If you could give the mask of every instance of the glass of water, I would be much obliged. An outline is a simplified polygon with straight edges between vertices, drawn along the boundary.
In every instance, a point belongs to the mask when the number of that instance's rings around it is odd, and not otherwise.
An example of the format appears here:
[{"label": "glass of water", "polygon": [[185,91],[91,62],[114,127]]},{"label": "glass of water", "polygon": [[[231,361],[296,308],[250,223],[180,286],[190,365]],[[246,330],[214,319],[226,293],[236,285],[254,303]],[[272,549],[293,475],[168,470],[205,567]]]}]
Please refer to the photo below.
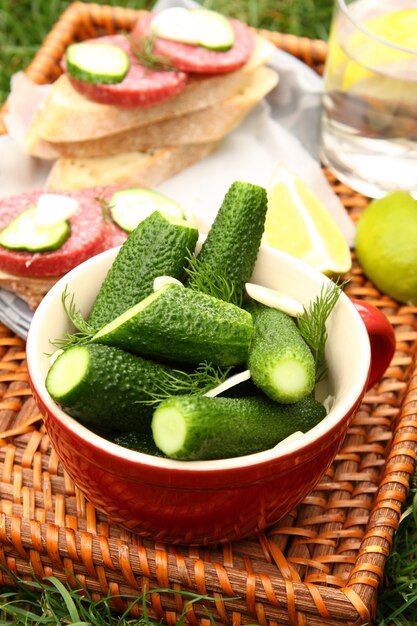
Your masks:
[{"label": "glass of water", "polygon": [[400,188],[417,194],[417,0],[335,0],[335,5],[324,78],[320,155],[323,163],[329,167],[341,181],[358,191],[375,198]]}]

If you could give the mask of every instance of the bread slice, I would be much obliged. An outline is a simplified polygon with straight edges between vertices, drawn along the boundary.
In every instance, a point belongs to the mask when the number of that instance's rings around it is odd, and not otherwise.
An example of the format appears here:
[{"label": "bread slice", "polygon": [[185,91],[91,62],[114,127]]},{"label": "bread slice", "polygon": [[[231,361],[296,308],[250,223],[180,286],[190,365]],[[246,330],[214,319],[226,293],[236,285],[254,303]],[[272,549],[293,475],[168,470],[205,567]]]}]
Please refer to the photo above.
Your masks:
[{"label": "bread slice", "polygon": [[165,147],[145,152],[127,152],[107,157],[91,157],[82,159],[60,158],[52,166],[45,185],[47,190],[73,190],[100,185],[121,184],[153,187],[167,179],[208,155],[216,149],[218,142],[204,143],[173,147]]},{"label": "bread slice", "polygon": [[47,277],[37,278],[24,276],[24,277],[19,276],[0,270],[0,287],[15,294],[25,301],[31,310],[35,310],[44,296],[60,277],[61,276],[51,277]]},{"label": "bread slice", "polygon": [[179,117],[163,120],[157,123],[120,132],[99,139],[79,142],[70,142],[60,143],[45,142],[44,150],[48,149],[56,156],[82,158],[96,156],[112,155],[128,151],[144,151],[157,148],[164,145],[171,146],[218,141],[237,126],[255,105],[278,84],[278,76],[275,71],[267,67],[263,66],[251,73],[245,85],[231,98],[213,106]]},{"label": "bread slice", "polygon": [[267,62],[274,50],[273,44],[262,36],[255,35],[255,45],[253,54],[247,63],[239,70],[225,74],[191,78],[183,92],[171,99],[156,105],[142,108],[125,108],[94,103],[78,93],[73,87],[65,74],[59,77],[52,86],[47,98],[37,111],[28,129],[26,143],[27,152],[35,156],[43,156],[35,153],[40,139],[52,142],[84,141],[98,138],[140,126],[146,126],[165,119],[181,116],[187,113],[212,106],[231,97],[239,90],[246,81],[248,75]]}]

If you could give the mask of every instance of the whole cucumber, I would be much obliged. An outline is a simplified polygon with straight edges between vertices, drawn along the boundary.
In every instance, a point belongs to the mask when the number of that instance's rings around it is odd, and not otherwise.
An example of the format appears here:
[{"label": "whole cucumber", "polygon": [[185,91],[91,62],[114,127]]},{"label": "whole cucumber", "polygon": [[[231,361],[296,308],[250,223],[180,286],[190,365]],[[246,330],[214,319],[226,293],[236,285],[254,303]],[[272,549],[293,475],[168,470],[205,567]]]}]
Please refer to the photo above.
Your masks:
[{"label": "whole cucumber", "polygon": [[265,218],[267,209],[267,197],[265,188],[247,182],[235,181],[228,190],[220,207],[200,252],[197,257],[194,270],[190,275],[187,286],[241,305],[245,289],[245,284],[251,277],[256,260],[264,229]]}]

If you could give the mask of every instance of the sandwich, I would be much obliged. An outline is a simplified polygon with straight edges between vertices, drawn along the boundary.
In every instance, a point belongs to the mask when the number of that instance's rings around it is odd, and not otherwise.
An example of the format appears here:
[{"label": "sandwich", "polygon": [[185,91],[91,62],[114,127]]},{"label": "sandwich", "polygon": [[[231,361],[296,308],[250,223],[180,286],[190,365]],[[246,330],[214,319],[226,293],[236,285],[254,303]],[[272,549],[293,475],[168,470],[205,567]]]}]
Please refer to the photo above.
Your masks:
[{"label": "sandwich", "polygon": [[185,219],[184,209],[176,201],[158,192],[142,187],[123,188],[115,185],[105,185],[73,191],[63,190],[52,194],[39,189],[24,192],[0,199],[0,287],[17,294],[34,310],[52,285],[63,275],[87,259],[103,251],[123,244],[129,235],[143,219],[156,209],[177,219]]},{"label": "sandwich", "polygon": [[68,46],[63,63],[63,73],[55,82],[44,102],[38,109],[28,129],[25,143],[28,153],[38,158],[54,160],[46,188],[74,190],[104,184],[155,186],[214,151],[225,136],[238,126],[246,116],[278,83],[277,73],[266,65],[274,49],[273,44],[242,23],[204,9],[184,9],[177,7],[156,13],[143,14],[129,35],[108,35]]}]

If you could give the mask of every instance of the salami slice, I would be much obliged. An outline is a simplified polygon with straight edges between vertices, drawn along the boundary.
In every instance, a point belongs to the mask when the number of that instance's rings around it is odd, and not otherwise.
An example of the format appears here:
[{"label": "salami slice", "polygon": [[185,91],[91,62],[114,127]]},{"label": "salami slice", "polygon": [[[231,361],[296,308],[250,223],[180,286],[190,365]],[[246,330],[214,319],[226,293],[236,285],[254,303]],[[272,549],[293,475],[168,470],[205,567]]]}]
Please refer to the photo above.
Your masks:
[{"label": "salami slice", "polygon": [[[108,230],[103,219],[101,205],[94,197],[91,192],[69,192],[61,191],[56,193],[73,197],[77,199],[79,203],[78,209],[69,219],[71,226],[71,233],[69,237],[61,247],[49,252],[33,253],[22,251],[13,251],[0,246],[0,268],[15,275],[36,277],[57,276],[65,273],[88,258],[100,252],[108,246],[107,239]],[[9,224],[11,220],[28,208],[36,205],[39,198],[44,192],[40,190],[34,190],[0,200],[0,230]]]},{"label": "salami slice", "polygon": [[90,197],[91,202],[98,202],[101,208],[105,226],[105,237],[103,243],[103,249],[109,249],[120,245],[124,243],[128,236],[128,233],[119,227],[112,219],[108,204],[114,192],[120,190],[120,185],[108,185],[106,186],[98,186],[88,189],[84,189],[84,193],[86,197]]},{"label": "salami slice", "polygon": [[123,35],[109,35],[90,40],[95,43],[105,43],[119,46],[128,54],[130,61],[130,67],[125,77],[121,82],[113,84],[93,83],[85,82],[68,75],[72,85],[78,92],[94,102],[128,108],[149,106],[174,97],[184,89],[187,81],[187,74],[181,71],[153,71],[142,65],[132,51],[128,38]]},{"label": "salami slice", "polygon": [[113,222],[111,222],[106,225],[107,231],[105,248],[108,249],[121,245],[127,240],[128,234]]},{"label": "salami slice", "polygon": [[[252,53],[254,45],[254,37],[248,26],[238,20],[230,19],[235,35],[234,46],[225,52],[209,50],[201,46],[183,43],[158,37],[154,39],[153,53],[167,59],[179,70],[192,73],[214,74],[225,73],[236,70],[246,63]],[[136,37],[149,37],[151,32],[151,22],[154,14],[149,14],[138,20],[132,32],[132,40]]]}]

